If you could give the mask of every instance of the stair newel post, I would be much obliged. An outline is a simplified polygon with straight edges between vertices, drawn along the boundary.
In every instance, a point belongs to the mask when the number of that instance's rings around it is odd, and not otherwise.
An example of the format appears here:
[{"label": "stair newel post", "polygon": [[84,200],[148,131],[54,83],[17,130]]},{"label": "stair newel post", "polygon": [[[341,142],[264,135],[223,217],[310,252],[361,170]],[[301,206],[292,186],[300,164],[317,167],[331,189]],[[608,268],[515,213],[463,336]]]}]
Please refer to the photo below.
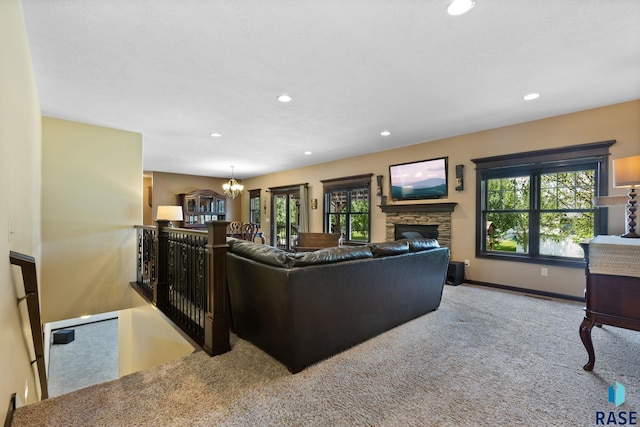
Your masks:
[{"label": "stair newel post", "polygon": [[168,234],[165,229],[169,227],[169,220],[157,220],[156,234],[157,240],[156,269],[157,267],[156,281],[154,282],[153,295],[154,302],[159,308],[167,307],[169,299],[168,267],[169,263],[169,243]]},{"label": "stair newel post", "polygon": [[205,318],[205,333],[203,349],[211,356],[221,354],[230,350],[229,334],[230,328],[229,311],[227,293],[226,260],[227,251],[229,247],[226,241],[226,232],[229,221],[215,221],[206,223],[208,228],[207,257],[207,312]]}]

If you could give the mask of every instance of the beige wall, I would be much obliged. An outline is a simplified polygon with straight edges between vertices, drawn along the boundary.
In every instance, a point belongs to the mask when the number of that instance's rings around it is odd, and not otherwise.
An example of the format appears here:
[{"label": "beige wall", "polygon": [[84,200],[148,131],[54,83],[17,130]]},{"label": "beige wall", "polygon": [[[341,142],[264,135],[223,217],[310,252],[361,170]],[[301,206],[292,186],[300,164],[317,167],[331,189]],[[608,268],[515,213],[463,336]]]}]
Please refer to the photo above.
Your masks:
[{"label": "beige wall", "polygon": [[0,363],[2,370],[0,377],[0,421],[5,419],[11,393],[15,393],[22,403],[33,403],[39,399],[39,387],[30,361],[34,356],[25,303],[16,304],[17,298],[25,295],[19,268],[9,265],[9,251],[17,251],[34,257],[40,273],[40,245],[41,145],[41,117],[39,101],[36,89],[20,1],[16,0],[2,0],[0,4],[0,127],[0,255],[2,259],[0,266]]},{"label": "beige wall", "polygon": [[[309,198],[317,198],[319,202],[318,210],[310,210],[310,231],[322,231],[322,185],[320,180],[367,173],[384,176],[383,194],[389,195],[388,165],[448,155],[450,168],[450,183],[455,177],[455,165],[464,164],[464,191],[456,192],[450,184],[449,199],[442,201],[458,203],[452,216],[452,260],[470,260],[470,266],[465,273],[467,278],[478,281],[582,297],[584,286],[584,274],[582,269],[551,266],[545,266],[548,270],[548,277],[541,276],[541,265],[480,259],[475,259],[475,168],[471,159],[497,155],[588,143],[614,139],[618,141],[611,149],[612,158],[624,157],[640,153],[640,100],[545,119],[433,141],[411,146],[268,175],[245,180],[245,189],[262,188],[262,202],[270,202],[266,189],[270,187],[309,182]],[[377,206],[372,211],[372,242],[385,240],[385,216]],[[621,234],[624,228],[624,212],[622,208],[610,208],[610,234]],[[242,220],[248,220],[249,195],[246,190],[242,196]],[[270,207],[263,223],[263,231],[269,234]],[[612,189],[609,194],[625,195],[625,189]],[[374,205],[380,204],[380,197],[373,196]],[[372,186],[375,191],[375,178]]]},{"label": "beige wall", "polygon": [[156,307],[149,304],[140,296],[134,294],[134,308],[118,311],[118,373],[120,377],[136,372],[148,369],[163,363],[189,355],[195,351],[195,347],[189,343],[176,328]]},{"label": "beige wall", "polygon": [[[179,205],[178,195],[182,193],[188,193],[200,189],[207,189],[212,190],[219,194],[224,195],[222,186],[229,178],[216,178],[200,176],[157,172],[152,172],[153,192],[152,222],[155,217],[157,206],[172,205]],[[225,221],[240,220],[241,204],[240,197],[233,200],[227,197]],[[155,225],[152,223],[145,223],[145,225]]]},{"label": "beige wall", "polygon": [[43,155],[42,169],[43,185],[42,210],[42,313],[44,322],[48,322],[128,308],[131,304],[131,288],[129,283],[136,280],[136,235],[133,226],[142,222],[142,139],[140,134],[45,117],[43,121],[42,151]]}]

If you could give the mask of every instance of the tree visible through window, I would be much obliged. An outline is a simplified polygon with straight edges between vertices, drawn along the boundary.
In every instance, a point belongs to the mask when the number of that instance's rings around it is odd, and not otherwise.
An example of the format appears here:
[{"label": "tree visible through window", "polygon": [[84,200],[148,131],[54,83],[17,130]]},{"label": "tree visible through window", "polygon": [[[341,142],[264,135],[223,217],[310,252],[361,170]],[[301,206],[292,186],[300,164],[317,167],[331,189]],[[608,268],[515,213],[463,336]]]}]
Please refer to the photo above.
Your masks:
[{"label": "tree visible through window", "polygon": [[509,178],[497,178],[487,180],[487,204],[486,223],[491,232],[487,234],[487,249],[492,250],[527,253],[528,251],[529,219],[529,210],[530,178],[526,176]]},{"label": "tree visible through window", "polygon": [[583,252],[578,244],[595,236],[595,215],[594,198],[598,195],[596,175],[597,165],[592,168],[583,170],[540,174],[540,255],[583,257]]},{"label": "tree visible through window", "polygon": [[370,182],[372,174],[322,181],[324,188],[324,228],[326,232],[341,233],[347,240],[367,242],[370,238]]},{"label": "tree visible through window", "polygon": [[[529,236],[530,224],[534,218],[539,220],[539,231],[537,238],[540,255],[579,258],[583,258],[583,251],[578,244],[593,237],[595,216],[593,200],[596,195],[596,164],[589,169],[552,173],[537,173],[527,176],[486,179],[487,210],[486,221],[491,230],[486,236],[486,250],[521,253],[529,253]],[[532,200],[532,188],[539,188]]]},{"label": "tree visible through window", "polygon": [[606,223],[601,212],[594,205],[594,198],[606,194],[608,147],[616,141],[599,143],[490,158],[472,160],[477,164],[478,218],[477,254],[482,256],[513,260],[571,265],[581,263],[584,255],[579,243],[587,241],[596,235],[606,233]]}]

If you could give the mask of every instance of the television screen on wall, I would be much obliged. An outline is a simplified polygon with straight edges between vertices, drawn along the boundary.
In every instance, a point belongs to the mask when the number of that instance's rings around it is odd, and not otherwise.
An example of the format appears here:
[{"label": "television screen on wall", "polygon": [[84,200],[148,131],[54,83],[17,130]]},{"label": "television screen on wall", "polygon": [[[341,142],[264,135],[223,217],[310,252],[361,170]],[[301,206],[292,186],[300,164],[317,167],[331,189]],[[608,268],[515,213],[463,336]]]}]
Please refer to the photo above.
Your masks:
[{"label": "television screen on wall", "polygon": [[394,165],[390,165],[389,169],[391,196],[394,201],[427,199],[446,198],[448,194],[448,157],[431,159]]}]

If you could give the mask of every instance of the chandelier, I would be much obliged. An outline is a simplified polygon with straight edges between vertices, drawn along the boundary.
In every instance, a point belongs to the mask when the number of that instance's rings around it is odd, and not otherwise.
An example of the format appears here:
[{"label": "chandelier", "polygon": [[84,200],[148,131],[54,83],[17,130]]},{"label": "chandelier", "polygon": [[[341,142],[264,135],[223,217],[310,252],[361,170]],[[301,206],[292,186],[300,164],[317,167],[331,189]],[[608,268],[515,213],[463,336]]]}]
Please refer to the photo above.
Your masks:
[{"label": "chandelier", "polygon": [[225,195],[233,199],[234,199],[244,190],[244,186],[238,183],[235,179],[233,174],[233,170],[234,166],[231,166],[232,174],[231,172],[231,177],[227,183],[223,184],[223,188]]}]

